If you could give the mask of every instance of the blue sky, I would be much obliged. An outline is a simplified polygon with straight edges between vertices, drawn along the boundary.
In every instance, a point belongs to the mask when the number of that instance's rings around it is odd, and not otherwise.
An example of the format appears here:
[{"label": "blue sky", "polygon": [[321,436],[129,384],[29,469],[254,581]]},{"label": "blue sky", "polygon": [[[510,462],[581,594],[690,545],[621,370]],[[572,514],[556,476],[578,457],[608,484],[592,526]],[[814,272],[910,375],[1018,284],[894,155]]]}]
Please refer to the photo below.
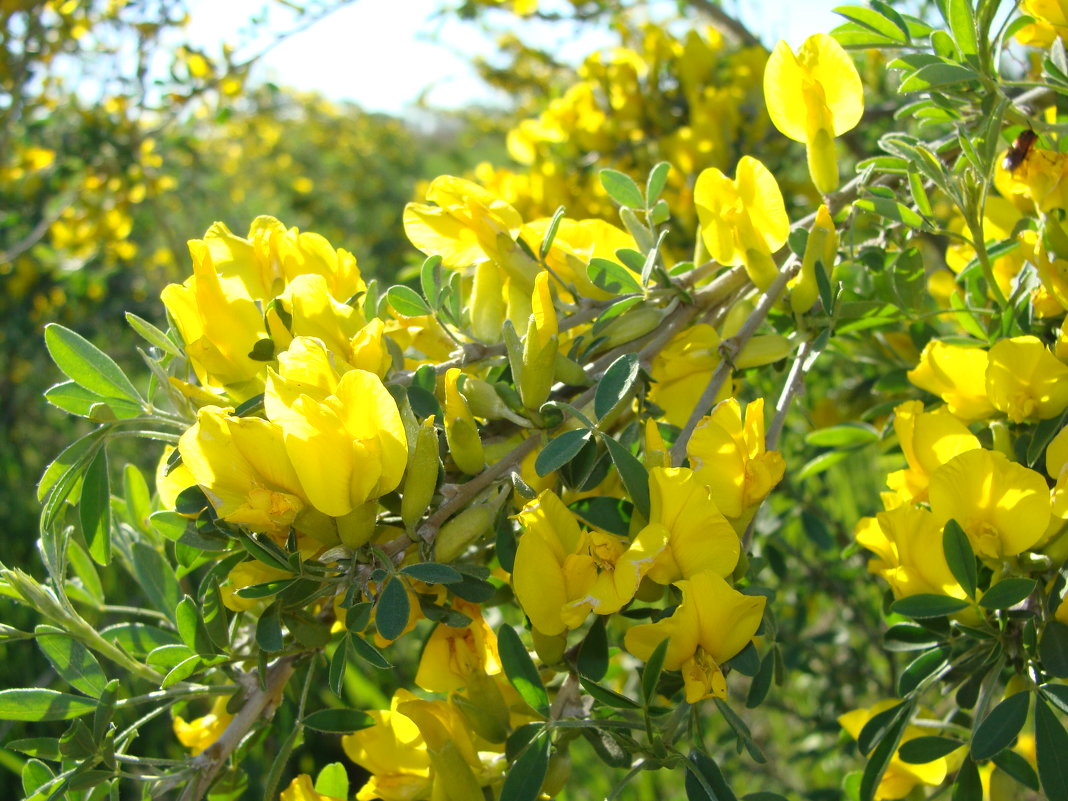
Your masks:
[{"label": "blue sky", "polygon": [[[488,92],[467,60],[472,55],[493,55],[493,40],[476,25],[453,19],[431,19],[443,0],[359,0],[284,42],[271,51],[259,65],[257,76],[302,90],[315,90],[335,100],[354,100],[367,110],[400,113],[426,91],[430,104],[454,109],[474,101],[504,101]],[[845,0],[736,0],[735,9],[741,18],[770,43],[783,38],[795,45],[812,33],[828,31],[842,19],[830,11]],[[190,32],[193,41],[203,42],[209,53],[217,50],[220,41],[232,40],[235,32],[263,7],[263,0],[200,0],[192,5]],[[538,41],[566,59],[578,62],[586,54],[612,42],[602,30],[576,34],[564,42],[554,41],[544,32],[534,31]]]}]

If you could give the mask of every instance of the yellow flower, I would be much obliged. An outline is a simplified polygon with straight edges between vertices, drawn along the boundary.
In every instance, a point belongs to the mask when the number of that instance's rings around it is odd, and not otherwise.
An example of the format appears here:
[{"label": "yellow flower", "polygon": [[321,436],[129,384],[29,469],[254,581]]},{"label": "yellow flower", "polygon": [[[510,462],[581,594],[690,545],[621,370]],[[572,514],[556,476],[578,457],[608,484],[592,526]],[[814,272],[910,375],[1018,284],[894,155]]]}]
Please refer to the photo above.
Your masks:
[{"label": "yellow flower", "polygon": [[785,464],[779,452],[765,450],[763,399],[759,398],[746,405],[744,419],[737,399],[731,398],[717,405],[712,413],[699,422],[687,447],[687,453],[698,480],[708,487],[712,499],[723,515],[737,525],[747,525],[753,512],[781,479],[785,470]]},{"label": "yellow flower", "polygon": [[394,694],[389,710],[372,710],[367,713],[375,721],[373,726],[343,737],[342,746],[349,759],[366,769],[371,776],[355,797],[360,801],[369,801],[378,798],[388,801],[410,801],[428,798],[432,786],[430,764],[425,741],[419,729],[411,719],[398,711],[398,706],[416,698],[411,692],[401,689]]},{"label": "yellow flower", "polygon": [[854,128],[863,116],[863,87],[854,63],[842,46],[831,36],[820,33],[807,38],[795,55],[786,42],[779,42],[768,60],[764,75],[764,91],[768,112],[772,122],[779,131],[789,138],[806,144],[810,174],[817,189],[824,195],[838,187],[838,168],[835,153],[834,138]]},{"label": "yellow flower", "polygon": [[1036,472],[1011,461],[1000,452],[978,449],[963,452],[936,470],[931,476],[929,490],[931,510],[940,526],[950,519],[956,520],[970,540],[974,551],[983,558],[997,559],[1018,554],[1032,547],[1042,539],[1050,518],[1051,508],[1049,491],[1044,477]]},{"label": "yellow flower", "polygon": [[655,558],[646,575],[651,580],[661,584],[669,584],[708,569],[723,577],[730,576],[739,561],[740,543],[734,529],[721,513],[698,475],[688,468],[657,468],[649,471],[650,507],[650,522],[646,529],[658,528],[657,537],[667,542],[667,546]]},{"label": "yellow flower", "polygon": [[[650,388],[649,399],[664,411],[664,420],[678,427],[684,426],[720,361],[719,347],[721,340],[719,335],[711,325],[700,323],[681,330],[654,359],[651,368],[651,376],[654,382]],[[722,400],[730,396],[730,382],[728,379],[716,400]]]},{"label": "yellow flower", "polygon": [[1005,193],[1012,197],[1022,196],[1031,200],[1039,213],[1047,213],[1055,209],[1068,209],[1068,154],[1044,149],[1032,146],[1020,165],[1009,173],[1003,183],[1006,188]]},{"label": "yellow flower", "polygon": [[309,775],[301,774],[294,778],[288,787],[282,791],[279,797],[279,801],[345,801],[334,796],[329,796],[316,791]]},{"label": "yellow flower", "polygon": [[1019,336],[998,341],[989,351],[989,364],[986,374],[986,392],[994,408],[1005,413],[1011,421],[1017,423],[1035,419],[1044,420],[1058,416],[1068,405],[1068,368],[1050,352],[1038,338],[1033,336]]},{"label": "yellow flower", "polygon": [[833,268],[837,253],[838,239],[828,207],[822,204],[818,208],[806,245],[799,274],[790,282],[790,303],[793,311],[799,313],[807,311],[813,306],[818,296],[818,287],[816,270],[817,262],[821,262],[829,278]]},{"label": "yellow flower", "polygon": [[[576,220],[564,217],[560,220],[552,246],[546,256],[546,263],[565,284],[574,287],[579,296],[596,300],[610,299],[614,295],[595,286],[588,277],[587,266],[592,258],[605,258],[614,261],[616,251],[623,248],[638,249],[632,236],[621,229],[603,220],[595,219]],[[527,223],[523,229],[523,238],[529,243],[538,244],[543,240],[550,221],[546,218]],[[632,274],[637,282],[639,276]]]},{"label": "yellow flower", "polygon": [[182,461],[222,519],[245,526],[255,531],[282,533],[288,530],[307,502],[300,481],[283,445],[283,431],[278,425],[259,418],[232,416],[232,410],[211,406],[199,410],[197,422],[180,437],[179,445]]},{"label": "yellow flower", "polygon": [[496,636],[485,621],[478,605],[453,598],[452,607],[472,619],[467,626],[457,627],[440,624],[433,630],[424,647],[414,681],[416,685],[430,692],[448,693],[467,686],[472,674],[493,675],[499,674],[502,668],[498,657]]},{"label": "yellow flower", "polygon": [[1035,19],[1033,23],[1024,26],[1016,32],[1015,37],[1020,44],[1043,48],[1048,48],[1056,38],[1068,39],[1068,4],[1062,0],[1022,0],[1021,12]]},{"label": "yellow flower", "polygon": [[986,375],[989,359],[987,351],[977,347],[955,345],[938,341],[931,341],[924,348],[918,365],[908,373],[909,380],[915,385],[942,398],[951,413],[966,422],[970,422],[990,417],[995,410],[986,394]]},{"label": "yellow flower", "polygon": [[726,682],[720,666],[739,653],[752,639],[760,624],[766,602],[764,596],[747,596],[732,588],[722,577],[711,571],[703,571],[674,584],[682,592],[682,601],[671,616],[654,623],[637,625],[627,631],[624,640],[626,649],[640,659],[647,660],[661,641],[669,639],[664,664],[665,669],[682,671],[687,703],[694,703],[711,695],[726,698]]},{"label": "yellow flower", "polygon": [[[922,784],[936,786],[943,782],[949,769],[946,757],[941,757],[930,762],[915,764],[902,762],[896,751],[875,791],[875,801],[889,801],[904,798],[916,787]],[[858,709],[840,716],[837,721],[855,740],[867,722],[877,714],[893,706],[897,702],[894,698],[879,702],[868,709]],[[917,737],[927,735],[928,731],[916,726],[906,726],[901,739],[902,744]]]},{"label": "yellow flower", "polygon": [[457,387],[461,372],[458,368],[451,368],[446,371],[444,381],[445,400],[444,407],[444,422],[446,437],[451,457],[458,468],[465,473],[472,475],[480,473],[485,465],[485,454],[476,423],[467,403]]},{"label": "yellow flower", "polygon": [[897,599],[925,592],[961,598],[967,597],[948,567],[943,548],[942,529],[931,512],[920,507],[903,505],[875,516],[862,518],[855,528],[856,541],[878,557],[869,561],[868,571],[877,574],[887,581]]},{"label": "yellow flower", "polygon": [[735,180],[730,180],[717,168],[708,168],[701,172],[694,187],[694,202],[697,208],[702,239],[711,257],[722,265],[733,266],[744,264],[751,280],[759,289],[767,289],[779,273],[771,255],[785,244],[789,233],[789,223],[782,196],[775,178],[761,162],[746,155],[738,163]]},{"label": "yellow flower", "polygon": [[332,517],[344,517],[368,501],[391,491],[399,485],[407,462],[407,439],[396,402],[375,373],[354,369],[341,376],[329,394],[293,378],[283,361],[280,365],[283,374],[269,371],[264,403],[267,416],[281,428],[286,451],[309,501],[316,509]]},{"label": "yellow flower", "polygon": [[212,710],[208,714],[188,722],[180,716],[175,716],[173,722],[173,728],[175,735],[183,746],[190,749],[192,755],[197,755],[212,745],[224,732],[233,718],[232,714],[225,711],[229,696],[218,696],[213,703]]},{"label": "yellow flower", "polygon": [[523,344],[522,368],[518,377],[519,390],[524,406],[530,409],[537,409],[547,400],[554,378],[554,368],[558,345],[558,322],[549,286],[549,272],[543,271],[537,274],[531,302],[532,310]]},{"label": "yellow flower", "polygon": [[272,324],[272,333],[280,350],[288,345],[287,332],[296,337],[313,337],[322,340],[332,352],[347,361],[351,351],[351,339],[357,335],[365,325],[364,315],[356,308],[332,298],[325,278],[318,275],[299,275],[292,280],[278,299],[283,308],[290,316],[288,329],[280,331],[278,324]]},{"label": "yellow flower", "polygon": [[582,625],[589,613],[608,614],[618,611],[633,598],[642,579],[666,545],[668,532],[663,526],[648,526],[629,544],[622,538],[600,532],[581,529],[575,517],[551,490],[546,490],[526,505],[517,516],[525,530],[519,540],[512,579],[515,594],[535,629],[546,636],[554,636]]},{"label": "yellow flower", "polygon": [[894,409],[894,428],[908,465],[906,469],[890,473],[887,477],[887,485],[904,502],[923,502],[927,500],[927,490],[931,474],[939,467],[962,452],[981,447],[979,441],[960,420],[952,415],[946,407],[940,407],[930,412],[925,412],[920,401],[907,401]]},{"label": "yellow flower", "polygon": [[239,280],[223,278],[217,273],[208,247],[202,242],[194,240],[189,243],[193,261],[193,274],[182,285],[170,284],[161,292],[161,298],[186,344],[186,351],[201,383],[208,387],[224,387],[243,398],[255,394],[262,386],[261,374],[265,363],[249,356],[258,341],[268,337],[260,311]]}]

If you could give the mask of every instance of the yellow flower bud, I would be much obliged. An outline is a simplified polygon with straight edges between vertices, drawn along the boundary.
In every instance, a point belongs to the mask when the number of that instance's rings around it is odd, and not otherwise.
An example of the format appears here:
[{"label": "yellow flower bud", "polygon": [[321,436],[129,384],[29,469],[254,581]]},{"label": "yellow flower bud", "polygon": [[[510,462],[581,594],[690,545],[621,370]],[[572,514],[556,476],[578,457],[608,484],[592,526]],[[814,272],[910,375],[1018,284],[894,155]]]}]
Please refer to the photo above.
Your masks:
[{"label": "yellow flower bud", "polygon": [[793,311],[797,313],[808,311],[814,304],[818,296],[818,286],[816,276],[816,266],[818,261],[822,263],[825,270],[829,276],[833,266],[837,250],[837,237],[832,218],[826,206],[821,203],[807,241],[801,267],[798,275],[791,284],[790,304]]},{"label": "yellow flower bud", "polygon": [[554,379],[558,340],[558,323],[548,283],[549,275],[546,270],[537,275],[531,301],[532,308],[523,349],[523,367],[519,383],[520,394],[525,406],[530,409],[536,409],[547,400]]},{"label": "yellow flower bud", "polygon": [[482,444],[474,418],[465,400],[459,391],[457,384],[461,371],[457,368],[450,368],[445,375],[445,425],[446,437],[450,453],[455,464],[461,471],[473,475],[481,472],[485,463],[485,457]]},{"label": "yellow flower bud", "polygon": [[445,523],[437,533],[434,548],[435,558],[441,562],[450,562],[461,556],[468,547],[492,529],[503,493],[492,502],[468,507]]},{"label": "yellow flower bud", "polygon": [[644,336],[658,327],[664,315],[661,310],[649,307],[640,306],[615,318],[604,327],[600,334],[606,338],[604,346],[608,348],[613,348]]},{"label": "yellow flower bud", "polygon": [[430,416],[420,426],[413,450],[414,455],[410,463],[403,483],[401,505],[401,517],[407,530],[412,532],[428,507],[436,488],[440,466],[438,436],[434,424],[435,416]]}]

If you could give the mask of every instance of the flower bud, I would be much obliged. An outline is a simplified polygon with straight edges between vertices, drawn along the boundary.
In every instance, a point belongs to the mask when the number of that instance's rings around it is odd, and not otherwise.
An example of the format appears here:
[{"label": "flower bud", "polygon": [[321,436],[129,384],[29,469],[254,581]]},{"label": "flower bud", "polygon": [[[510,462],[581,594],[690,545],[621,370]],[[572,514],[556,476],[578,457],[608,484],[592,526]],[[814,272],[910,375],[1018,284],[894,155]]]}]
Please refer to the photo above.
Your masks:
[{"label": "flower bud", "polygon": [[450,368],[445,374],[445,425],[446,437],[450,453],[455,464],[461,471],[471,475],[481,472],[485,463],[484,451],[475,420],[465,400],[456,385],[461,371],[457,368]]},{"label": "flower bud", "polygon": [[661,322],[663,315],[661,310],[648,307],[639,307],[623,314],[608,323],[602,330],[602,335],[606,337],[605,347],[613,348],[639,338],[653,331]]},{"label": "flower bud", "polygon": [[486,261],[476,265],[470,307],[470,315],[472,331],[476,339],[486,343],[494,343],[501,340],[501,327],[506,315],[506,305],[504,301],[503,287],[500,270],[494,262]]},{"label": "flower bud", "polygon": [[809,310],[814,304],[818,296],[818,286],[816,276],[816,265],[819,260],[829,275],[833,266],[837,249],[837,237],[832,218],[826,206],[821,203],[807,241],[799,274],[791,284],[790,305],[794,312],[801,313]]},{"label": "flower bud", "polygon": [[513,412],[503,400],[494,386],[488,382],[478,378],[467,376],[461,391],[472,413],[477,416],[488,420],[505,419],[522,426],[529,427],[531,422]]},{"label": "flower bud", "polygon": [[738,369],[745,369],[773,363],[786,357],[793,350],[793,345],[787,337],[777,334],[753,336],[734,359],[734,366]]},{"label": "flower bud", "polygon": [[469,546],[491,530],[500,504],[496,500],[489,503],[470,506],[446,522],[436,534],[434,550],[435,559],[440,562],[451,562],[460,556]]},{"label": "flower bud", "polygon": [[407,530],[412,532],[428,507],[435,491],[440,469],[438,438],[434,423],[435,417],[432,415],[423,422],[418,431],[412,451],[413,455],[406,474],[402,489],[401,508],[401,517]]},{"label": "flower bud", "polygon": [[816,188],[822,195],[826,195],[834,191],[839,186],[839,174],[836,156],[836,146],[833,138],[827,129],[821,128],[807,145],[807,158],[810,175]]},{"label": "flower bud", "polygon": [[353,549],[358,548],[370,541],[374,534],[378,508],[378,500],[370,500],[356,507],[346,515],[336,517],[339,538],[344,545]]},{"label": "flower bud", "polygon": [[523,368],[519,383],[519,389],[525,408],[537,410],[547,399],[554,380],[558,340],[558,323],[548,284],[549,275],[546,270],[537,275],[531,300],[532,312],[529,319],[526,337],[523,344]]}]

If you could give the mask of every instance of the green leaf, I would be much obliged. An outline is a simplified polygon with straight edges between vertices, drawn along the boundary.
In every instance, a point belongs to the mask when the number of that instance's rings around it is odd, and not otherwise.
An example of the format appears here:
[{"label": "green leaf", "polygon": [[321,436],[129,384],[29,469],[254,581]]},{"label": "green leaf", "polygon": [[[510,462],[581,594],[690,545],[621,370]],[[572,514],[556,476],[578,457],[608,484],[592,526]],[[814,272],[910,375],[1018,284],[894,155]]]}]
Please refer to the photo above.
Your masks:
[{"label": "green leaf", "polygon": [[442,256],[435,254],[428,257],[424,262],[420,271],[420,285],[424,296],[432,308],[437,309],[440,301],[440,296],[443,286],[441,279],[441,268]]},{"label": "green leaf", "polygon": [[215,649],[211,639],[201,619],[197,605],[191,597],[185,596],[176,607],[176,623],[183,642],[197,653],[203,655],[214,655]]},{"label": "green leaf", "polygon": [[1068,715],[1068,686],[1061,684],[1054,684],[1053,683],[1040,685],[1040,690],[1045,697],[1052,703],[1063,713]]},{"label": "green leaf", "polygon": [[83,477],[81,497],[78,505],[81,527],[90,555],[98,564],[107,565],[110,561],[110,532],[111,524],[110,485],[106,449],[100,449],[90,464]]},{"label": "green leaf", "polygon": [[1068,678],[1068,625],[1058,620],[1051,620],[1045,625],[1039,645],[1039,653],[1041,658],[1043,669],[1056,678]]},{"label": "green leaf", "polygon": [[1044,793],[1048,799],[1068,799],[1068,760],[1064,759],[1068,751],[1068,733],[1040,695],[1036,698],[1035,721],[1036,755],[1039,776]]},{"label": "green leaf", "polygon": [[623,266],[613,261],[599,257],[593,257],[587,267],[587,275],[591,282],[598,288],[615,295],[626,294],[624,295],[638,294],[642,293],[642,287],[630,272]]},{"label": "green leaf", "polygon": [[890,606],[890,611],[898,614],[917,619],[923,619],[941,617],[961,611],[969,606],[968,601],[935,594],[918,594],[897,600]]},{"label": "green leaf", "polygon": [[125,319],[133,330],[150,344],[158,348],[165,353],[174,357],[181,357],[181,350],[166,333],[142,318],[130,312],[125,312]]},{"label": "green leaf", "polygon": [[688,801],[737,801],[736,797],[725,780],[720,769],[714,760],[706,754],[698,750],[692,750],[689,755],[685,764],[687,770],[684,782],[684,787]]},{"label": "green leaf", "polygon": [[1018,692],[1005,699],[993,709],[974,731],[970,748],[972,759],[976,761],[986,761],[1011,745],[1026,721],[1030,698],[1030,692]]},{"label": "green leaf", "polygon": [[533,662],[530,657],[517,632],[509,624],[503,624],[498,631],[498,647],[501,662],[509,681],[529,706],[544,717],[548,717],[549,711],[548,696]]},{"label": "green leaf", "polygon": [[1016,605],[1029,596],[1035,589],[1037,585],[1035,580],[1026,578],[1007,578],[1000,581],[983,594],[979,601],[980,606],[992,610],[1005,609]]},{"label": "green leaf", "polygon": [[976,55],[978,48],[978,37],[972,5],[972,0],[947,0],[944,7],[945,17],[954,38],[955,42],[963,56]]},{"label": "green leaf", "polygon": [[901,717],[907,715],[911,710],[912,702],[901,702],[872,716],[862,728],[857,737],[857,745],[862,754],[869,755],[876,745],[882,741],[894,728]]},{"label": "green leaf", "polygon": [[622,709],[638,709],[642,707],[638,702],[588,679],[580,676],[580,683],[587,693],[599,702],[613,708]]},{"label": "green leaf", "polygon": [[646,203],[648,207],[656,204],[665,186],[671,170],[671,165],[667,162],[658,162],[651,170],[647,179],[646,194]]},{"label": "green leaf", "polygon": [[349,708],[321,709],[305,716],[302,723],[307,728],[326,733],[347,734],[374,726],[374,721],[365,711]]},{"label": "green leaf", "polygon": [[867,211],[877,215],[903,224],[910,228],[918,230],[926,230],[927,224],[920,215],[899,202],[885,198],[876,197],[854,201],[854,206],[859,209]]},{"label": "green leaf", "polygon": [[966,758],[958,771],[950,801],[983,801],[984,794],[976,762]]},{"label": "green leaf", "polygon": [[385,670],[393,668],[392,663],[372,644],[362,637],[356,635],[352,635],[349,641],[355,655],[360,659],[375,668]]},{"label": "green leaf", "polygon": [[950,738],[937,736],[920,736],[902,744],[899,750],[899,758],[904,762],[910,764],[923,764],[931,762],[945,756],[963,746],[964,743]]},{"label": "green leaf", "polygon": [[261,613],[256,625],[255,638],[257,646],[263,651],[270,653],[280,652],[284,646],[284,639],[280,619],[280,609],[278,603],[274,602]]},{"label": "green leaf", "polygon": [[615,360],[604,373],[596,388],[594,403],[594,412],[597,419],[602,420],[620,404],[626,400],[636,385],[639,373],[639,361],[636,354],[624,354]]},{"label": "green leaf", "polygon": [[328,685],[335,694],[341,696],[344,685],[344,680],[348,663],[347,645],[351,635],[345,634],[341,639],[336,649],[329,659],[328,670]]},{"label": "green leaf", "polygon": [[28,756],[50,761],[60,761],[59,739],[52,737],[36,737],[16,740],[5,743],[5,748]]},{"label": "green leaf", "polygon": [[596,527],[621,537],[629,537],[630,523],[633,516],[633,504],[625,500],[608,496],[601,497],[583,498],[568,505],[569,510],[579,516],[587,525]]},{"label": "green leaf", "polygon": [[551,740],[548,735],[540,735],[533,739],[508,771],[498,801],[536,801],[540,794],[542,784],[548,769]]},{"label": "green leaf", "polygon": [[944,665],[950,652],[949,647],[941,646],[919,656],[902,671],[898,683],[898,695],[904,696],[911,692],[926,678]]},{"label": "green leaf", "polygon": [[934,89],[979,80],[979,75],[973,70],[958,64],[940,62],[922,67],[905,78],[901,83],[898,91],[903,94]]},{"label": "green leaf", "polygon": [[641,680],[642,696],[647,707],[654,698],[663,666],[669,639],[665,638],[657,646],[650,655],[641,671]]},{"label": "green leaf", "polygon": [[585,429],[578,429],[565,432],[549,441],[538,455],[535,462],[535,469],[539,476],[545,476],[557,470],[571,461],[582,449],[590,439],[592,435],[590,431]]},{"label": "green leaf", "polygon": [[439,563],[428,562],[414,564],[403,567],[400,572],[422,582],[429,584],[451,584],[463,581],[463,576],[453,568]]},{"label": "green leaf", "polygon": [[42,762],[32,758],[23,765],[21,775],[21,780],[24,796],[30,801],[37,801],[44,798],[43,794],[35,796],[36,791],[54,778],[52,770]]},{"label": "green leaf", "polygon": [[315,781],[314,788],[317,793],[334,798],[347,799],[349,795],[349,783],[347,771],[344,765],[338,761],[327,765],[321,770]]},{"label": "green leaf", "polygon": [[884,635],[884,647],[890,651],[904,651],[925,650],[943,639],[940,635],[920,626],[907,623],[899,623],[890,627]]},{"label": "green leaf", "polygon": [[645,203],[641,191],[635,182],[628,175],[613,169],[602,169],[599,174],[601,184],[609,196],[621,206],[636,209],[644,209]]},{"label": "green leaf", "polygon": [[[65,381],[51,387],[44,392],[45,401],[71,414],[99,421],[107,419],[136,417],[142,413],[140,404],[127,400],[112,398],[104,398],[91,392],[72,381]],[[101,415],[102,405],[107,407]],[[107,409],[111,411],[111,415],[106,415]]]},{"label": "green leaf", "polygon": [[909,41],[908,30],[903,21],[897,21],[889,19],[873,9],[855,6],[841,6],[833,9],[834,12],[888,39],[904,44]]},{"label": "green leaf", "polygon": [[580,647],[577,660],[577,666],[580,676],[585,677],[595,682],[603,678],[608,668],[608,644],[605,629],[605,618],[599,616],[595,620]]},{"label": "green leaf", "polygon": [[107,678],[95,657],[85,646],[66,633],[52,626],[38,625],[35,630],[35,637],[38,645],[59,676],[70,685],[86,695],[97,698],[102,694],[108,682]]},{"label": "green leaf", "polygon": [[858,447],[879,441],[880,435],[872,425],[859,423],[848,423],[810,432],[805,437],[805,443],[813,446],[843,448]]},{"label": "green leaf", "polygon": [[74,331],[55,323],[50,323],[45,328],[45,344],[54,362],[69,378],[86,389],[105,398],[120,398],[140,404],[144,401],[128,378],[112,359]]},{"label": "green leaf", "polygon": [[1005,751],[992,758],[996,766],[1019,783],[1035,791],[1039,791],[1039,779],[1034,769],[1023,756],[1013,751]]},{"label": "green leaf", "polygon": [[107,628],[99,632],[104,639],[114,643],[127,652],[134,656],[140,657],[163,645],[177,645],[180,641],[178,635],[173,632],[142,623],[121,623]]},{"label": "green leaf", "polygon": [[152,547],[141,542],[135,542],[131,549],[134,574],[140,586],[154,607],[169,618],[172,623],[176,621],[175,610],[181,597],[177,578],[173,570],[160,553]]},{"label": "green leaf", "polygon": [[560,223],[564,216],[565,212],[565,207],[561,206],[556,210],[547,227],[541,243],[539,247],[539,256],[542,261],[549,252],[555,239]]},{"label": "green leaf", "polygon": [[746,707],[751,709],[759,706],[765,699],[771,687],[774,675],[775,657],[774,652],[768,652],[761,661],[760,666],[750,685],[746,700]]},{"label": "green leaf", "polygon": [[66,720],[90,713],[96,709],[97,702],[93,699],[55,691],[48,689],[9,689],[0,691],[0,720],[27,721],[47,721]]},{"label": "green leaf", "polygon": [[387,292],[387,297],[390,304],[399,314],[405,317],[423,316],[431,313],[431,309],[423,298],[414,290],[404,285],[394,285]]},{"label": "green leaf", "polygon": [[904,704],[899,707],[900,714],[895,715],[878,743],[870,753],[869,758],[862,775],[860,786],[860,801],[874,801],[875,793],[884,774],[899,744],[906,725],[911,715],[911,704]]},{"label": "green leaf", "polygon": [[401,580],[395,577],[391,577],[384,586],[376,602],[375,611],[375,622],[378,633],[386,640],[394,640],[402,634],[407,624],[410,613],[410,604],[407,592]]},{"label": "green leaf", "polygon": [[956,521],[951,519],[945,525],[943,533],[943,551],[950,570],[962,588],[970,598],[974,598],[978,582],[976,559],[968,538]]},{"label": "green leaf", "polygon": [[643,464],[615,439],[609,436],[605,436],[604,441],[613,462],[620,475],[622,482],[637,510],[645,519],[649,519],[650,513],[650,501],[648,481],[648,472]]}]

